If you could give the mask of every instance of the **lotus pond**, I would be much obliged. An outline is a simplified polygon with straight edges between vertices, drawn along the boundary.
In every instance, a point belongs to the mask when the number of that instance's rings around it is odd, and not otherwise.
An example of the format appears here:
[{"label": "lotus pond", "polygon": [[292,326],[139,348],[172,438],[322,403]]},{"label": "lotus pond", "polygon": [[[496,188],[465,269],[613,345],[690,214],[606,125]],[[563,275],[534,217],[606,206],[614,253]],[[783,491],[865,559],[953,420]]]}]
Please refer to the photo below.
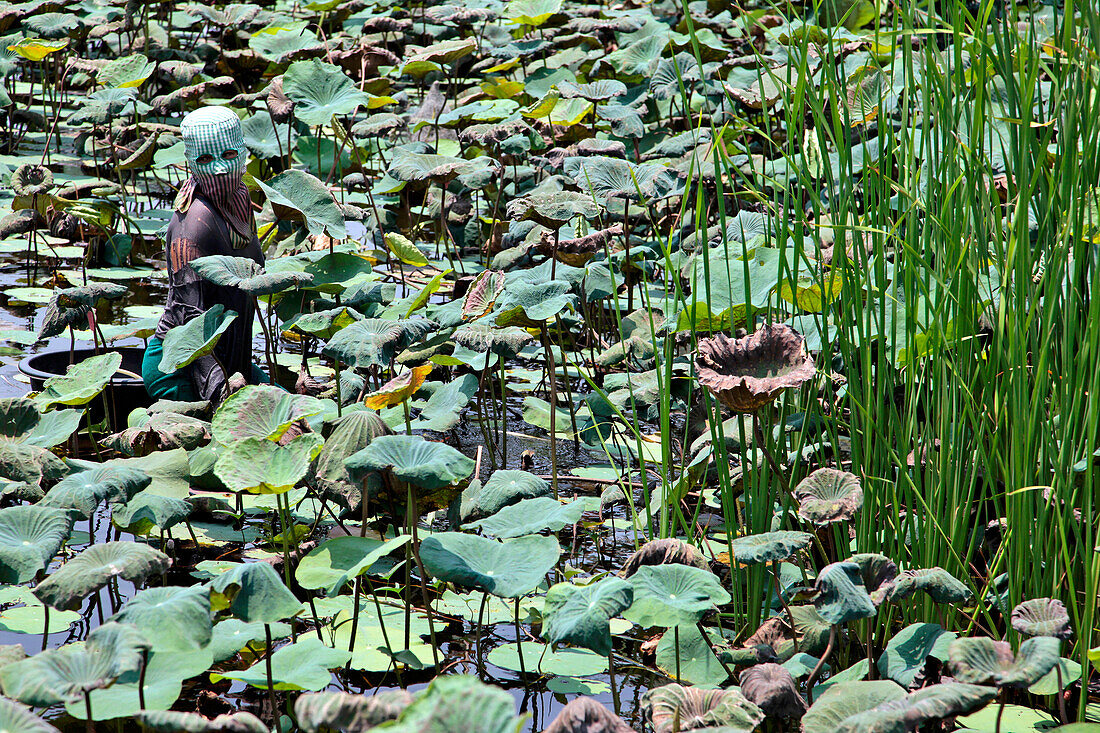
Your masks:
[{"label": "lotus pond", "polygon": [[[0,3],[0,730],[569,732],[700,731],[1095,733],[1100,729],[1100,437],[1100,10],[1092,3],[986,0],[685,1],[473,0],[461,3],[334,0],[205,4],[38,0]],[[166,284],[163,234],[187,168],[179,121],[201,105],[225,105],[240,116],[249,156],[246,177],[267,262],[217,255],[193,261],[199,277],[252,296],[254,358],[281,386],[243,386],[216,403],[143,400],[123,391],[164,307]],[[212,350],[237,314],[216,306],[165,335],[162,370],[183,369]],[[57,373],[30,385],[17,362],[47,351],[61,356]]]}]

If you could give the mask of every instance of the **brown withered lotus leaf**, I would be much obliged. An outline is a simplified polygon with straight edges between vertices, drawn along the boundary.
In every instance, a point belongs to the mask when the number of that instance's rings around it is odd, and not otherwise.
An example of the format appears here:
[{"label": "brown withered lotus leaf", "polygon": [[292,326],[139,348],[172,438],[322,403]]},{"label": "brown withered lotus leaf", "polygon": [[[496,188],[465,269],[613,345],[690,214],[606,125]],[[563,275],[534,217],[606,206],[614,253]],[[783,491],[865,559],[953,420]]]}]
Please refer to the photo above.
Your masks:
[{"label": "brown withered lotus leaf", "polygon": [[568,703],[559,713],[549,726],[544,729],[543,733],[634,733],[633,729],[620,718],[591,697],[577,697]]},{"label": "brown withered lotus leaf", "polygon": [[725,733],[750,732],[766,718],[762,710],[736,690],[705,690],[673,683],[647,691],[642,698],[643,711],[656,733],[691,733],[720,727]]},{"label": "brown withered lotus leaf", "polygon": [[465,294],[462,309],[462,320],[471,321],[483,317],[491,311],[497,299],[504,290],[506,277],[503,272],[491,270],[485,270],[477,276]]},{"label": "brown withered lotus leaf", "polygon": [[295,103],[287,97],[283,91],[283,79],[281,75],[274,78],[269,85],[266,101],[266,105],[273,122],[277,124],[284,124],[290,119]]},{"label": "brown withered lotus leaf", "polygon": [[773,324],[764,326],[744,338],[732,339],[722,334],[700,341],[696,361],[697,375],[700,383],[711,390],[724,405],[735,413],[752,413],[775,400],[784,389],[797,387],[813,377],[815,372],[813,361],[806,349],[803,337],[791,327],[784,324]]},{"label": "brown withered lotus leaf", "polygon": [[781,644],[790,644],[794,638],[794,631],[789,622],[784,617],[776,616],[764,621],[752,635],[745,640],[744,646],[748,648],[755,648],[761,646],[767,646],[777,651]]},{"label": "brown withered lotus leaf", "polygon": [[558,241],[556,248],[552,246],[544,246],[541,240],[537,246],[540,253],[547,255],[554,254],[561,261],[572,266],[582,266],[598,252],[603,252],[605,246],[611,246],[612,251],[621,248],[617,239],[622,236],[623,230],[622,225],[617,223],[607,228],[595,231],[581,237]]},{"label": "brown withered lotus leaf", "polygon": [[695,546],[675,538],[667,538],[650,541],[646,543],[629,557],[620,572],[620,576],[624,578],[630,577],[643,566],[650,566],[670,564],[677,564],[693,566],[705,570],[710,571],[709,565]]},{"label": "brown withered lotus leaf", "polygon": [[231,90],[236,80],[230,76],[220,76],[213,79],[180,88],[153,98],[152,103],[155,113],[160,114],[167,112],[181,110],[185,102],[197,100],[210,93]]},{"label": "brown withered lotus leaf", "polygon": [[811,473],[794,488],[794,496],[800,505],[798,511],[799,516],[818,525],[850,520],[863,504],[863,493],[859,478],[855,474],[831,468],[819,468]]},{"label": "brown withered lotus leaf", "polygon": [[476,144],[482,147],[488,147],[497,145],[507,139],[520,134],[531,135],[536,134],[533,128],[522,119],[506,120],[501,122],[472,125],[459,131],[459,139],[466,144]]},{"label": "brown withered lotus leaf", "polygon": [[807,710],[807,704],[800,694],[796,683],[789,671],[779,664],[767,663],[751,667],[740,674],[739,680],[741,689],[746,698],[758,706],[770,717],[786,719],[800,719]]},{"label": "brown withered lotus leaf", "polygon": [[1064,604],[1059,600],[1051,598],[1040,598],[1025,601],[1015,607],[1011,615],[1011,622],[1014,629],[1027,636],[1049,636],[1065,640],[1072,636],[1068,612]]},{"label": "brown withered lotus leaf", "polygon": [[406,18],[397,18],[385,16],[381,16],[367,19],[362,26],[363,33],[404,33],[412,29],[413,25],[413,20]]},{"label": "brown withered lotus leaf", "polygon": [[413,701],[413,696],[407,690],[391,690],[372,696],[356,695],[339,692],[324,692],[301,695],[295,703],[294,709],[296,717],[303,730],[311,733],[323,729],[358,733],[372,729],[388,721],[395,720]]},{"label": "brown withered lotus leaf", "polygon": [[472,323],[457,328],[452,337],[454,341],[467,348],[479,351],[491,351],[497,354],[507,356],[513,356],[521,350],[525,345],[533,340],[531,334],[523,328],[512,326],[501,328],[496,328],[482,324]]}]

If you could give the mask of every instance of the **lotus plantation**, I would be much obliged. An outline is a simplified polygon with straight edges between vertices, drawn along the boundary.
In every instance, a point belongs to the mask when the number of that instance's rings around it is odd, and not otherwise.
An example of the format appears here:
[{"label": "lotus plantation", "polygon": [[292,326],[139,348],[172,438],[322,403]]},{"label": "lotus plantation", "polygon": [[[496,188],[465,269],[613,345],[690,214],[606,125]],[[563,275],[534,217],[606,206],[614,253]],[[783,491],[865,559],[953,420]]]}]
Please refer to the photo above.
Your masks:
[{"label": "lotus plantation", "polygon": [[1093,0],[264,0],[252,2],[0,1],[0,732],[35,733],[1100,733],[1100,6]]}]

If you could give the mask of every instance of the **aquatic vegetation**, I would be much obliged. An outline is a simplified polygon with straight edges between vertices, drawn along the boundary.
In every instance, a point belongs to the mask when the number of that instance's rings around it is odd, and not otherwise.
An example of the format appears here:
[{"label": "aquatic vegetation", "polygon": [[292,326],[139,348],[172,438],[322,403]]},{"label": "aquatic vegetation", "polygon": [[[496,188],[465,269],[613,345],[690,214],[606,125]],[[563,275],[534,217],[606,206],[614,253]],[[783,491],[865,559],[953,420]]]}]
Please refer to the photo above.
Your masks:
[{"label": "aquatic vegetation", "polygon": [[[1097,244],[1100,139],[1099,9],[1090,3],[822,0],[811,3],[536,0],[175,3],[34,0],[0,5],[0,730],[296,731],[873,732],[1093,733],[1100,718],[1100,532],[1097,528],[1100,328]],[[200,308],[153,341],[166,293],[165,228],[189,195],[182,116],[210,104],[240,117],[245,181],[264,261],[222,253],[189,261],[197,288],[233,288],[239,305]],[[186,374],[212,357],[227,386],[208,398],[147,399],[139,371],[155,343],[162,375]],[[269,384],[217,357],[242,326]]]}]

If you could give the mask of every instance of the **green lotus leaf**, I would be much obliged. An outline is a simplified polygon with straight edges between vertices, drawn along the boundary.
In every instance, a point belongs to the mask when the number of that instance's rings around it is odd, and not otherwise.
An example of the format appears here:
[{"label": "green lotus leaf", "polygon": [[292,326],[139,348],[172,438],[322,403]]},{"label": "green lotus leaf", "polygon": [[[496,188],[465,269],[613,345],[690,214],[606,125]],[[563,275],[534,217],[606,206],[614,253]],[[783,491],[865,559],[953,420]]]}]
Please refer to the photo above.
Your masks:
[{"label": "green lotus leaf", "polygon": [[134,717],[144,728],[162,733],[270,733],[269,728],[258,718],[250,712],[240,712],[225,714],[209,719],[197,713],[180,712],[167,710],[161,711],[144,710],[136,712]]},{"label": "green lotus leaf", "polygon": [[514,643],[501,644],[493,649],[486,657],[489,664],[514,672],[525,670],[529,673],[536,672],[543,675],[556,675],[572,677],[588,677],[608,672],[608,659],[590,650],[570,647],[553,650],[550,646],[536,642],[525,641],[522,646],[523,665],[520,661],[519,647]]},{"label": "green lotus leaf", "polygon": [[589,195],[566,191],[557,191],[549,193],[534,193],[515,199],[508,204],[507,210],[509,217],[515,220],[530,220],[550,229],[558,229],[577,217],[593,219],[599,215],[599,207],[594,199]]},{"label": "green lotus leaf", "polygon": [[503,469],[494,472],[484,485],[474,481],[462,494],[459,514],[462,521],[493,515],[505,507],[526,499],[547,496],[551,491],[550,483],[526,471]]},{"label": "green lotus leaf", "polygon": [[71,474],[53,487],[42,501],[40,505],[73,510],[85,519],[91,516],[99,505],[105,501],[116,502],[126,502],[151,484],[152,478],[146,473],[134,467],[116,466],[101,466]]},{"label": "green lotus leaf", "polygon": [[563,280],[554,280],[529,282],[520,278],[506,284],[504,295],[500,301],[500,315],[495,319],[498,326],[529,325],[535,326],[557,315],[574,303],[575,297],[569,292],[570,284]]},{"label": "green lotus leaf", "polygon": [[396,720],[404,709],[410,705],[414,698],[407,690],[396,689],[384,691],[371,696],[366,696],[340,692],[326,692],[302,694],[295,702],[294,711],[296,720],[306,733],[317,733],[322,730],[337,730],[349,733],[362,733],[389,721]]},{"label": "green lotus leaf", "polygon": [[466,348],[476,351],[487,352],[506,357],[513,357],[527,344],[534,339],[527,330],[517,327],[496,328],[491,326],[479,323],[470,323],[457,328],[452,336],[455,342]]},{"label": "green lotus leaf", "polygon": [[920,727],[925,722],[968,713],[984,706],[996,696],[996,690],[992,688],[960,683],[944,683],[929,686],[901,698],[882,703],[871,709],[851,716],[841,721],[833,730],[842,733],[906,733]]},{"label": "green lotus leaf", "polygon": [[0,440],[11,440],[20,442],[23,438],[31,433],[40,422],[41,416],[33,401],[22,397],[0,399]]},{"label": "green lotus leaf", "polygon": [[506,20],[517,25],[537,27],[542,25],[554,15],[561,10],[562,0],[510,0],[506,3],[502,17]]},{"label": "green lotus leaf", "polygon": [[367,571],[381,559],[407,544],[411,540],[411,535],[401,535],[388,541],[383,541],[365,537],[345,536],[327,540],[311,551],[298,564],[294,575],[298,584],[307,589],[324,589],[328,596],[335,596],[350,582]]},{"label": "green lotus leaf", "polygon": [[149,535],[154,529],[167,530],[187,520],[193,509],[190,501],[142,491],[125,503],[111,503],[112,520],[115,525],[137,535]]},{"label": "green lotus leaf", "polygon": [[479,319],[491,311],[496,300],[502,292],[507,278],[504,273],[492,270],[486,270],[477,275],[463,298],[462,317],[464,321]]},{"label": "green lotus leaf", "polygon": [[24,660],[0,668],[0,682],[6,695],[31,705],[44,707],[59,703],[82,701],[87,692],[109,686],[120,676],[140,666],[146,643],[141,634],[132,626],[108,622],[91,631],[83,645],[71,644],[54,649],[48,649]]},{"label": "green lotus leaf", "polygon": [[283,325],[283,330],[307,334],[323,339],[329,339],[343,328],[363,318],[358,312],[346,307],[340,307],[309,313],[298,313]]},{"label": "green lotus leaf", "polygon": [[1026,601],[1016,606],[1013,610],[1011,617],[1011,622],[1014,629],[1027,636],[1050,636],[1061,639],[1069,639],[1072,635],[1069,614],[1064,604],[1060,600],[1049,598],[1040,598]]},{"label": "green lotus leaf", "polygon": [[354,81],[337,66],[315,59],[291,63],[283,77],[283,93],[295,103],[294,116],[310,126],[329,125],[335,115],[345,116],[353,114],[359,106],[368,106],[371,98],[356,87]]},{"label": "green lotus leaf", "polygon": [[325,441],[319,434],[308,432],[283,445],[264,438],[247,438],[235,441],[220,454],[214,468],[214,473],[231,491],[247,491],[259,494],[280,494],[289,491],[305,478],[313,461],[319,454]]},{"label": "green lotus leaf", "polygon": [[1049,672],[1059,660],[1060,639],[1044,636],[1024,640],[1015,656],[1009,643],[984,637],[976,638],[960,638],[951,643],[948,652],[951,667],[956,678],[965,683],[980,684],[992,684],[1004,688],[1025,688],[1033,684]]},{"label": "green lotus leaf", "polygon": [[890,639],[883,654],[878,660],[877,666],[881,674],[908,689],[912,687],[918,674],[924,669],[928,656],[943,661],[947,659],[949,646],[957,637],[957,633],[945,631],[939,624],[927,623],[916,623],[905,627]]},{"label": "green lotus leaf", "polygon": [[155,71],[156,63],[140,53],[110,60],[106,65],[97,72],[96,78],[99,83],[111,87],[126,89],[134,89],[142,84]]},{"label": "green lotus leaf", "polygon": [[375,438],[370,444],[346,459],[345,464],[353,477],[361,477],[371,472],[388,471],[397,479],[426,490],[442,489],[466,478],[473,472],[475,462],[452,447],[443,443],[429,441],[420,436],[400,435],[387,435]]},{"label": "green lotus leaf", "polygon": [[925,591],[935,602],[953,605],[964,603],[972,599],[973,595],[966,585],[942,568],[935,567],[926,569],[915,569],[903,571],[897,578],[889,595],[889,600],[907,598],[919,591]]},{"label": "green lotus leaf", "polygon": [[266,182],[255,181],[271,203],[277,217],[284,220],[303,223],[311,234],[326,234],[335,239],[344,239],[347,235],[344,216],[332,194],[322,181],[305,171],[293,169],[282,172]]},{"label": "green lotus leaf", "polygon": [[302,611],[302,604],[287,587],[271,565],[264,562],[239,563],[211,581],[210,586],[214,592],[222,596],[224,600],[211,600],[215,609],[228,607],[232,614],[245,622],[271,624],[294,616]]},{"label": "green lotus leaf", "polygon": [[603,156],[569,159],[565,166],[567,175],[572,176],[576,183],[583,191],[587,191],[598,200],[606,203],[615,198],[623,198],[632,201],[658,199],[673,195],[683,188],[675,170],[652,163],[635,164],[622,159]]},{"label": "green lotus leaf", "polygon": [[888,679],[877,681],[849,681],[836,683],[817,696],[809,710],[802,719],[802,733],[834,733],[842,721],[875,708],[882,704],[903,699],[906,695],[905,689]]},{"label": "green lotus leaf", "polygon": [[313,277],[306,273],[289,271],[270,273],[265,272],[264,267],[250,258],[221,255],[211,255],[193,259],[189,265],[203,278],[217,285],[238,288],[251,295],[256,296],[268,295],[311,282]]},{"label": "green lotus leaf", "polygon": [[888,600],[898,574],[898,569],[893,560],[883,555],[875,553],[859,553],[850,557],[849,561],[856,563],[860,568],[861,577],[866,588],[876,606]]},{"label": "green lotus leaf", "polygon": [[[302,690],[319,691],[331,684],[331,670],[343,667],[351,658],[352,654],[345,649],[334,649],[325,645],[315,637],[311,635],[302,637],[298,641],[275,650],[270,659],[274,690]],[[268,689],[267,674],[267,661],[263,660],[245,670],[211,674],[212,680],[230,679],[240,681],[259,689]]]},{"label": "green lotus leaf", "polygon": [[654,733],[691,733],[695,731],[721,731],[725,733],[749,733],[766,718],[763,711],[747,699],[737,689],[717,690],[707,690],[675,684],[670,684],[648,690],[642,697],[643,713],[653,727]]},{"label": "green lotus leaf", "polygon": [[[1063,731],[1069,728],[1079,728],[1090,724],[1079,723],[1060,727],[1056,718],[1049,712],[1021,705],[1007,704],[1001,711],[1000,706],[991,705],[970,714],[957,718],[959,730],[972,731],[976,733],[995,733],[999,727],[1005,733],[1038,733],[1057,730]],[[1079,733],[1090,733],[1086,730]],[[1093,728],[1098,724],[1091,724]]]},{"label": "green lotus leaf", "polygon": [[1082,669],[1081,665],[1076,661],[1062,657],[1056,665],[1045,675],[1028,687],[1028,693],[1035,695],[1051,695],[1060,694],[1069,682],[1080,678]]},{"label": "green lotus leaf", "polygon": [[102,300],[117,300],[129,294],[129,287],[118,283],[102,282],[92,282],[85,285],[64,289],[56,292],[57,302],[60,308],[93,308]]},{"label": "green lotus leaf", "polygon": [[555,532],[566,526],[577,523],[585,511],[599,510],[599,501],[595,498],[581,498],[564,505],[554,499],[547,497],[538,497],[531,499],[523,500],[513,505],[505,507],[490,517],[463,525],[463,529],[479,529],[484,532],[502,539],[518,537],[537,533],[548,529]]},{"label": "green lotus leaf", "polygon": [[23,20],[24,26],[38,37],[50,39],[57,39],[66,37],[80,30],[84,25],[80,17],[71,13],[51,12],[33,14]]},{"label": "green lotus leaf", "polygon": [[854,620],[874,616],[877,610],[863,583],[859,566],[852,562],[837,562],[826,566],[818,576],[815,586],[814,606],[823,619],[833,625],[845,623]]},{"label": "green lotus leaf", "polygon": [[268,27],[252,34],[249,40],[249,46],[259,57],[274,63],[283,63],[298,54],[324,48],[322,42],[304,23],[292,23],[285,27]]},{"label": "green lotus leaf", "polygon": [[336,422],[335,427],[325,442],[317,460],[316,471],[316,481],[320,488],[352,510],[357,507],[361,499],[362,485],[349,475],[345,460],[366,446],[375,438],[392,432],[375,412],[368,410],[356,410],[347,412]]},{"label": "green lotus leaf", "polygon": [[500,542],[476,536],[452,532],[444,532],[431,535],[422,541],[420,549],[421,559],[430,574],[442,580],[507,598],[517,598],[532,592],[543,581],[543,577],[556,563],[560,554],[557,538],[538,535]]},{"label": "green lotus leaf", "polygon": [[683,625],[693,625],[702,619],[705,612],[730,601],[730,596],[713,573],[692,566],[673,564],[640,567],[628,580],[634,592],[633,603],[623,614],[625,618],[647,628],[656,626],[667,628]]},{"label": "green lotus leaf", "polygon": [[72,519],[67,512],[52,508],[34,505],[22,505],[0,509],[0,582],[8,584],[20,584],[32,580],[38,573],[46,568],[67,540],[72,530]]},{"label": "green lotus leaf", "polygon": [[546,596],[543,611],[543,636],[551,643],[569,643],[589,649],[601,655],[610,654],[611,647],[610,619],[620,614],[631,605],[633,598],[633,588],[628,582],[614,577],[608,577],[586,586],[579,586],[566,582],[552,586]]},{"label": "green lotus leaf", "polygon": [[416,697],[412,703],[401,712],[397,720],[384,726],[385,730],[395,733],[444,733],[448,731],[477,731],[481,733],[519,733],[527,719],[516,716],[514,699],[507,691],[484,683],[470,675],[439,676],[429,684],[427,690]]},{"label": "green lotus leaf", "polygon": [[45,448],[29,444],[0,441],[0,475],[10,480],[29,483],[35,486],[57,480],[68,473],[68,467],[53,453]]},{"label": "green lotus leaf", "polygon": [[58,729],[35,715],[30,709],[16,702],[0,697],[0,730],[10,733],[58,733]]},{"label": "green lotus leaf", "polygon": [[86,597],[104,586],[113,578],[120,578],[139,584],[151,577],[165,572],[172,562],[167,555],[145,544],[121,541],[92,545],[65,563],[37,586],[34,590],[34,595],[45,604],[60,610],[76,610]]},{"label": "green lotus leaf", "polygon": [[426,153],[418,153],[407,150],[396,151],[387,174],[398,181],[411,182],[446,181],[456,177],[494,168],[496,164],[492,159],[483,156],[469,160],[455,157]]},{"label": "green lotus leaf", "polygon": [[443,65],[450,64],[474,52],[478,45],[475,38],[460,38],[447,40],[436,43],[414,52],[407,58],[407,63],[416,63],[425,62]]},{"label": "green lotus leaf", "polygon": [[285,155],[288,143],[293,150],[298,136],[297,131],[287,123],[275,124],[269,113],[265,110],[253,114],[242,121],[241,126],[245,143],[251,153],[258,158],[267,159],[279,157]]},{"label": "green lotus leaf", "polygon": [[236,311],[226,310],[221,303],[214,305],[200,316],[193,318],[185,323],[170,329],[165,335],[163,341],[163,354],[158,368],[163,373],[170,374],[213,352],[217,342],[237,317]]},{"label": "green lotus leaf", "polygon": [[580,84],[566,80],[558,83],[557,87],[564,99],[579,97],[590,101],[606,101],[626,94],[628,90],[626,85],[622,82],[614,79],[599,79],[591,82]]},{"label": "green lotus leaf", "polygon": [[197,585],[189,587],[168,586],[148,588],[134,595],[110,620],[133,625],[142,632],[154,652],[181,652],[198,650],[207,646],[212,636],[212,626],[209,591],[203,587]]},{"label": "green lotus leaf", "polygon": [[121,365],[122,357],[119,352],[108,352],[103,354],[90,357],[68,367],[65,374],[47,378],[43,384],[43,388],[34,398],[36,405],[43,412],[56,405],[84,405],[99,395]]},{"label": "green lotus leaf", "polygon": [[[13,398],[0,401],[9,405],[7,408],[0,406],[0,423],[4,424],[7,432],[0,436],[0,441],[9,440],[27,445],[48,449],[65,442],[78,429],[84,413],[82,409],[55,409],[43,414],[39,414],[33,400],[22,398]],[[28,405],[34,411],[37,418],[32,418],[24,411]]]},{"label": "green lotus leaf", "polygon": [[850,520],[863,503],[863,494],[859,478],[851,473],[830,468],[819,468],[804,479],[794,488],[795,499],[799,501],[799,516],[818,525]]},{"label": "green lotus leaf", "polygon": [[433,321],[421,319],[389,320],[369,318],[350,325],[336,333],[324,348],[323,353],[357,368],[368,368],[372,366],[389,366],[390,362],[399,352],[437,328]]},{"label": "green lotus leaf", "polygon": [[735,560],[739,563],[748,564],[769,563],[784,560],[808,546],[812,539],[812,535],[804,532],[790,531],[777,531],[740,537],[732,539],[732,547]]},{"label": "green lotus leaf", "polygon": [[477,376],[470,374],[465,374],[435,389],[422,408],[418,417],[412,423],[413,430],[427,430],[438,432],[445,432],[457,426],[461,420],[462,412],[476,393],[478,384]]},{"label": "green lotus leaf", "polygon": [[319,415],[324,409],[324,405],[313,397],[291,394],[279,388],[268,385],[249,385],[232,394],[220,405],[211,422],[211,430],[216,441],[225,445],[230,445],[242,439],[255,438],[277,441],[281,439],[293,423]]}]

